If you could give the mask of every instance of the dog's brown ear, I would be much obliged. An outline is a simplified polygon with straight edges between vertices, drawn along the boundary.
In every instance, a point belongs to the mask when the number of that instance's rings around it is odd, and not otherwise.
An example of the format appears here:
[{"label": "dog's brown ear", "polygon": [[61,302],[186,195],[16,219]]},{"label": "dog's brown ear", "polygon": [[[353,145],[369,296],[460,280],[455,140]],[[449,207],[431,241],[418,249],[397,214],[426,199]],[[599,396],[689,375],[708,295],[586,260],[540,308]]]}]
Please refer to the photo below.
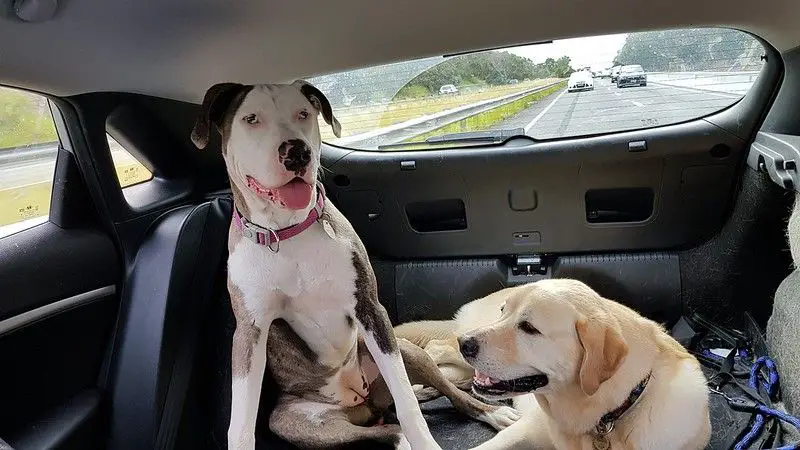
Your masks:
[{"label": "dog's brown ear", "polygon": [[218,83],[209,88],[204,97],[198,116],[191,134],[191,138],[193,142],[198,148],[202,149],[206,147],[210,141],[211,127],[213,124],[221,133],[222,121],[226,112],[238,94],[245,89],[244,85],[237,83]]},{"label": "dog's brown ear", "polygon": [[610,326],[599,321],[583,318],[575,324],[578,337],[584,352],[579,374],[581,390],[587,395],[591,396],[598,390],[600,385],[614,375],[628,353],[628,347],[620,333]]},{"label": "dog's brown ear", "polygon": [[295,83],[299,86],[300,90],[306,98],[307,98],[314,108],[320,111],[326,123],[330,125],[334,134],[337,138],[341,137],[341,125],[334,115],[329,101],[323,93],[314,86],[307,82],[302,80],[297,80]]}]

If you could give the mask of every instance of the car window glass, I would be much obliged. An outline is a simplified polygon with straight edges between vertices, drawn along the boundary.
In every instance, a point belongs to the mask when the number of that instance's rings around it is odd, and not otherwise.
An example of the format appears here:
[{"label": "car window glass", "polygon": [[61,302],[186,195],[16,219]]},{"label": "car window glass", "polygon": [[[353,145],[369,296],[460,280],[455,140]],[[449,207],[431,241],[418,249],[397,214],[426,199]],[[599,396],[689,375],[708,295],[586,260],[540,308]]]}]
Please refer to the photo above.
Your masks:
[{"label": "car window glass", "polygon": [[[763,66],[764,49],[756,38],[743,32],[719,28],[695,28],[584,37],[445,57],[433,57],[313,77],[309,80],[327,95],[342,126],[342,138],[335,138],[329,128],[321,123],[323,139],[330,144],[359,149],[385,151],[485,144],[519,134],[542,140],[617,132],[680,123],[715,113],[736,103],[747,93]],[[588,79],[579,86],[569,86],[575,72],[585,73]]]},{"label": "car window glass", "polygon": [[48,218],[56,157],[58,149],[58,139],[47,99],[41,96],[24,91],[0,87],[0,238],[45,222]]},{"label": "car window glass", "polygon": [[118,142],[112,136],[107,134],[108,145],[111,153],[120,187],[124,188],[147,181],[152,179],[153,175],[150,171]]}]

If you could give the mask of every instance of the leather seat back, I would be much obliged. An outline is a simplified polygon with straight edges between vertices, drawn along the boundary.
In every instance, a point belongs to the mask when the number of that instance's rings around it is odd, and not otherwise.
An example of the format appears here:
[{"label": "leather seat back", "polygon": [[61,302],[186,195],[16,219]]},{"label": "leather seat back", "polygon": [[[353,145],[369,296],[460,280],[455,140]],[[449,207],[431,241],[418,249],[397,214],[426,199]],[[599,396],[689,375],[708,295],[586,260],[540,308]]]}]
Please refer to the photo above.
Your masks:
[{"label": "leather seat back", "polygon": [[[198,205],[180,207],[163,214],[148,231],[126,276],[122,292],[120,319],[112,361],[111,407],[109,447],[116,449],[134,449],[155,448],[156,438],[168,423],[184,422],[183,405],[169,404],[192,377],[193,361],[186,364],[186,349],[194,349],[200,324],[206,321],[211,296],[223,268],[227,234],[232,212],[232,200],[219,198]],[[194,430],[196,434],[205,434],[200,430]]]}]

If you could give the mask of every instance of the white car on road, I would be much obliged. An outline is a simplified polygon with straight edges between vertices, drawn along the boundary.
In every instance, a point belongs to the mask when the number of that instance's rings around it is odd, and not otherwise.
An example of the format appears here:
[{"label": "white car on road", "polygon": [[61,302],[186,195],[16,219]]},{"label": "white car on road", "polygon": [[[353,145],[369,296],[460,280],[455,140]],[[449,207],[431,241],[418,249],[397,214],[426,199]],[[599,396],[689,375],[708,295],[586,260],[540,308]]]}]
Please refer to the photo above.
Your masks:
[{"label": "white car on road", "polygon": [[458,90],[455,85],[451,84],[447,84],[440,87],[439,93],[442,94],[447,94],[456,93],[459,91]]},{"label": "white car on road", "polygon": [[590,71],[579,71],[571,74],[568,80],[568,92],[571,92],[585,90],[594,90],[593,81],[593,77]]}]

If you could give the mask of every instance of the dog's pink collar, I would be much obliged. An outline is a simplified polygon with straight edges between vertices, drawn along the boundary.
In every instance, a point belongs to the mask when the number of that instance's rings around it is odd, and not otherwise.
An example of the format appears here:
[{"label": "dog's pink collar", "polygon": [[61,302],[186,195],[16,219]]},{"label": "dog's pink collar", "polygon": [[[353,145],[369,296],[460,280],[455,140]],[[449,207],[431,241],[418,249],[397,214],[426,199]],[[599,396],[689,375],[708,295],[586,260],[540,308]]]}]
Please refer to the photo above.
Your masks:
[{"label": "dog's pink collar", "polygon": [[318,182],[317,189],[317,200],[315,206],[309,213],[307,217],[303,222],[278,230],[262,227],[251,222],[238,211],[238,208],[234,207],[233,216],[233,221],[235,225],[242,233],[245,238],[252,241],[257,244],[265,246],[275,253],[279,252],[280,242],[287,240],[298,235],[307,229],[321,217],[323,211],[325,194],[322,184]]}]

